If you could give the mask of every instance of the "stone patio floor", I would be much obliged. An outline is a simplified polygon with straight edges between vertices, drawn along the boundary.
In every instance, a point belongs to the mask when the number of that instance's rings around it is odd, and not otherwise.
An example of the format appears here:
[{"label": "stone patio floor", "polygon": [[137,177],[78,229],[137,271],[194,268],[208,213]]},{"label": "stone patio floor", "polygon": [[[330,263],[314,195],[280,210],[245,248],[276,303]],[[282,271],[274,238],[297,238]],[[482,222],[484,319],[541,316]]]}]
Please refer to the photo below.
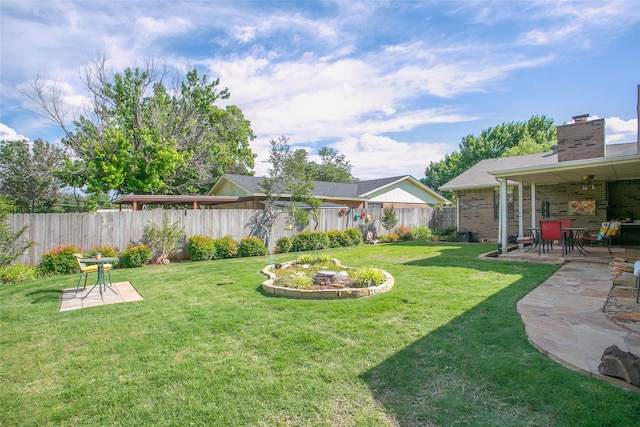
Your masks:
[{"label": "stone patio floor", "polygon": [[[562,265],[560,269],[517,303],[517,309],[523,321],[529,341],[541,352],[553,360],[573,370],[590,375],[640,393],[640,389],[620,379],[600,374],[598,368],[605,349],[614,344],[622,350],[640,356],[640,306],[636,301],[635,277],[630,273],[624,273],[615,279],[609,264],[612,259],[607,252],[595,251],[583,257],[576,253],[563,257],[558,251],[540,255],[535,252],[511,251],[499,258],[503,261],[558,263]],[[615,251],[613,257],[640,260],[640,248],[628,248]]]},{"label": "stone patio floor", "polygon": [[67,311],[105,305],[143,300],[142,296],[138,293],[128,280],[127,282],[115,282],[110,286],[117,292],[115,293],[108,289],[103,289],[102,298],[98,287],[92,289],[93,285],[87,287],[76,295],[76,287],[63,290],[59,312]]}]

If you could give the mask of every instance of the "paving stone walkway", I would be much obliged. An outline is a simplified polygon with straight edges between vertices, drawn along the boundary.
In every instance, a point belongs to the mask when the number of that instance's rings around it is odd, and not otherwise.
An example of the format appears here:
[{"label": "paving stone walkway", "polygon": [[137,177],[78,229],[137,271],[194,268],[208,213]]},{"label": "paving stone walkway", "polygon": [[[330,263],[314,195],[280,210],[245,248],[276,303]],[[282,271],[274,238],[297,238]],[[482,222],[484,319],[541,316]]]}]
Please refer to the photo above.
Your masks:
[{"label": "paving stone walkway", "polygon": [[[614,289],[612,272],[608,264],[580,262],[571,262],[565,264],[552,276],[517,303],[517,308],[523,320],[529,340],[534,346],[554,360],[571,369],[591,375],[635,391],[640,390],[622,380],[602,375],[597,371],[604,350],[611,345],[617,345],[623,351],[640,355],[640,335],[637,331],[637,325],[631,321],[627,326],[606,316],[604,309]],[[630,293],[627,289],[625,296],[629,297]],[[632,311],[637,310],[637,303]]]}]

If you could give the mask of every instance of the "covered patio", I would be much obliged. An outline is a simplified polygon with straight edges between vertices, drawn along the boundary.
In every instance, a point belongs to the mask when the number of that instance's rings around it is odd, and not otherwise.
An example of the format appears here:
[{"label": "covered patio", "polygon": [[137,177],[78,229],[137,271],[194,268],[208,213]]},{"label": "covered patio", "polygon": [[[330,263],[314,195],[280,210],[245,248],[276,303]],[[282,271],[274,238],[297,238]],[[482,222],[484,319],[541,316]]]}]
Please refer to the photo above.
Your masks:
[{"label": "covered patio", "polygon": [[571,262],[577,262],[599,264],[610,264],[615,260],[640,260],[640,246],[612,246],[612,257],[604,246],[584,246],[587,252],[583,254],[576,250],[570,251],[563,255],[560,247],[556,246],[551,250],[547,250],[538,254],[537,250],[531,249],[527,246],[521,247],[512,244],[507,246],[505,250],[499,255],[497,250],[485,255],[484,258],[498,258],[508,261],[531,262],[536,263],[563,264]]},{"label": "covered patio", "polygon": [[[518,236],[524,236],[527,230],[538,226],[540,220],[550,218],[557,219],[566,218],[567,205],[574,200],[579,203],[586,198],[591,197],[595,209],[590,216],[573,216],[575,226],[591,230],[599,229],[601,222],[614,219],[623,219],[621,235],[629,236],[624,240],[618,239],[618,245],[629,247],[640,246],[639,232],[640,228],[640,219],[624,222],[624,217],[630,206],[635,210],[640,209],[640,195],[638,184],[640,180],[640,157],[637,152],[632,154],[584,159],[498,170],[489,172],[499,182],[500,206],[499,213],[498,242],[505,246],[508,241],[508,223],[509,215],[508,186],[517,185],[517,211],[513,213],[517,221]],[[561,208],[549,209],[549,202],[545,200],[545,189],[552,189],[557,205],[561,205],[564,196],[564,215],[557,215]],[[526,187],[529,187],[529,200],[525,201]],[[537,208],[539,196],[543,198],[540,203],[540,209]],[[524,216],[526,211],[530,217]]]}]

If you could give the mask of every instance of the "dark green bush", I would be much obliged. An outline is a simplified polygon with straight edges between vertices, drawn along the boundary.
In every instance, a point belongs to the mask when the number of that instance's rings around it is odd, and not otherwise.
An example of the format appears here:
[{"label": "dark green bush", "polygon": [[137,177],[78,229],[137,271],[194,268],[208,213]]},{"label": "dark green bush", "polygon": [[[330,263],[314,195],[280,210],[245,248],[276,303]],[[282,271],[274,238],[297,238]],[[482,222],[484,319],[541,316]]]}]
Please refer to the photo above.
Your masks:
[{"label": "dark green bush", "polygon": [[348,234],[345,232],[333,230],[334,231],[328,231],[327,234],[328,239],[330,248],[335,248],[351,246],[354,244]]},{"label": "dark green bush", "polygon": [[38,267],[41,274],[46,275],[68,274],[71,273],[78,272],[79,270],[76,259],[73,256],[74,253],[82,253],[81,249],[72,245],[61,245],[44,254]]},{"label": "dark green bush", "polygon": [[420,226],[419,226],[412,229],[411,232],[413,239],[415,239],[426,238],[431,236],[431,231],[428,227]]},{"label": "dark green bush", "polygon": [[222,238],[215,239],[216,251],[216,259],[221,259],[232,258],[236,256],[238,251],[238,243],[229,235]]},{"label": "dark green bush", "polygon": [[[99,252],[102,257],[119,257],[118,251],[114,248],[110,246],[98,246],[91,249],[88,254],[90,256],[95,256],[95,254]],[[114,268],[118,267],[120,263],[119,262],[111,263]]]},{"label": "dark green bush", "polygon": [[102,256],[103,257],[117,257],[118,255],[118,251],[114,248],[110,246],[98,246],[93,248],[89,251],[88,255],[93,256],[97,253],[99,252]]},{"label": "dark green bush", "polygon": [[344,231],[349,237],[352,242],[352,245],[357,245],[361,244],[363,240],[363,236],[361,231],[359,229],[355,228],[348,228]]},{"label": "dark green bush", "polygon": [[457,226],[449,226],[447,227],[442,229],[441,231],[441,235],[456,235],[457,228],[455,227]]},{"label": "dark green bush", "polygon": [[276,251],[279,253],[287,253],[293,250],[298,251],[307,251],[320,249],[344,247],[362,244],[362,232],[354,228],[347,228],[344,232],[335,230],[327,232],[313,232],[307,231],[297,234],[294,238],[288,237],[283,237],[276,242]]},{"label": "dark green bush", "polygon": [[197,235],[189,237],[186,247],[190,257],[194,261],[211,260],[216,259],[217,252],[216,251],[216,244],[214,239],[208,236]]},{"label": "dark green bush", "polygon": [[279,239],[276,243],[276,252],[281,253],[287,253],[291,251],[293,247],[293,238],[289,237],[284,237]]},{"label": "dark green bush", "polygon": [[126,248],[122,253],[120,257],[120,265],[126,268],[141,267],[145,265],[151,258],[153,254],[151,248],[146,245],[142,244],[140,245],[131,245]]},{"label": "dark green bush", "polygon": [[325,249],[329,247],[329,240],[326,232],[315,232],[305,231],[298,234],[294,237],[294,249],[298,251],[307,251],[314,250]]},{"label": "dark green bush", "polygon": [[256,237],[246,237],[241,240],[238,249],[238,253],[240,257],[260,256],[268,254],[268,250],[263,240]]},{"label": "dark green bush", "polygon": [[399,241],[398,236],[396,233],[391,233],[388,235],[382,235],[378,236],[378,242],[381,243],[391,243]]}]

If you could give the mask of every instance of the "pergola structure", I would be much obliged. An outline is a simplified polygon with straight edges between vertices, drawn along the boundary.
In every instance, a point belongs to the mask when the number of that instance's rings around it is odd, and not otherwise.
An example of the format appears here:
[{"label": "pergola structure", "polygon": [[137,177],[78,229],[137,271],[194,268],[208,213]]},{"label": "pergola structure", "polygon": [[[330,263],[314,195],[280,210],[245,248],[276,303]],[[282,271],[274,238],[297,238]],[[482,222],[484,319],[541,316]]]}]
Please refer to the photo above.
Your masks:
[{"label": "pergola structure", "polygon": [[146,205],[187,206],[197,210],[199,206],[207,206],[242,203],[246,202],[250,205],[253,199],[250,197],[228,196],[183,195],[124,195],[114,201],[115,204],[118,204],[121,211],[123,205],[131,205],[133,210],[140,210]]}]

